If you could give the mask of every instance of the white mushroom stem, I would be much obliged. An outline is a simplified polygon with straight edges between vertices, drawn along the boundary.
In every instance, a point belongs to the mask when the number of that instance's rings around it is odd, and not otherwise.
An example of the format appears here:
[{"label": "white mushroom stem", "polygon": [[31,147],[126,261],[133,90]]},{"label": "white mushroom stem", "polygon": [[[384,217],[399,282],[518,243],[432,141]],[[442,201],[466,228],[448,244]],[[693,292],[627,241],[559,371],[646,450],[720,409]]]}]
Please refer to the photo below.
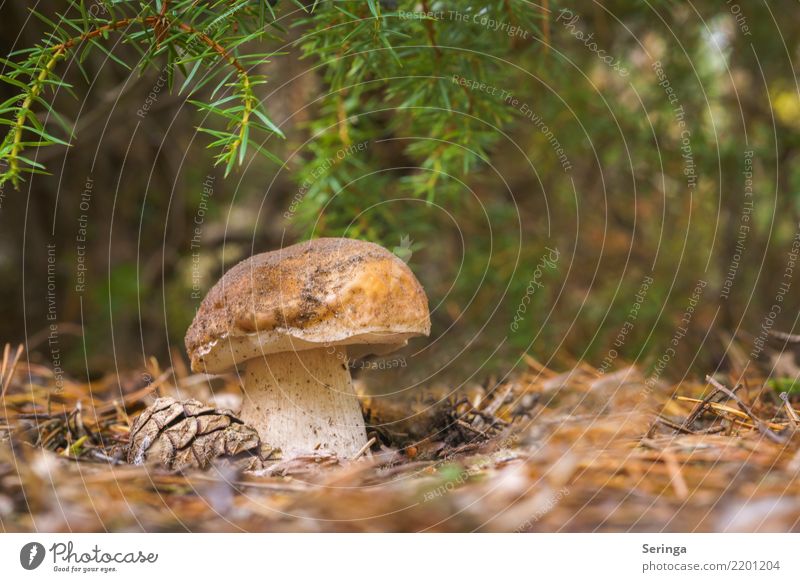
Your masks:
[{"label": "white mushroom stem", "polygon": [[345,349],[340,347],[328,347],[317,349],[277,353],[251,359],[246,364],[241,419],[256,429],[265,444],[282,450],[284,456],[292,456],[317,450],[336,453],[340,458],[351,458],[362,449],[367,440],[361,408],[352,385]]}]

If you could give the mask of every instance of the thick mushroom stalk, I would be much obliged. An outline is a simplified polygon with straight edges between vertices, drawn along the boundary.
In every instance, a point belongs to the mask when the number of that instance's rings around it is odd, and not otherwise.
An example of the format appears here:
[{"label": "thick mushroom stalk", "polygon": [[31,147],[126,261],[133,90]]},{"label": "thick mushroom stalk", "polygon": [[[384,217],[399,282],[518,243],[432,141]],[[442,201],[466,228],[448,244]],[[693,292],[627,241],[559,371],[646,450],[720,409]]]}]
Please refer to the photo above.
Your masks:
[{"label": "thick mushroom stalk", "polygon": [[353,387],[347,363],[346,347],[332,346],[318,349],[282,352],[253,358],[246,362],[241,419],[257,430],[263,442],[280,449],[287,456],[321,450],[334,453],[341,458],[351,458],[364,448],[367,440],[361,408]]}]

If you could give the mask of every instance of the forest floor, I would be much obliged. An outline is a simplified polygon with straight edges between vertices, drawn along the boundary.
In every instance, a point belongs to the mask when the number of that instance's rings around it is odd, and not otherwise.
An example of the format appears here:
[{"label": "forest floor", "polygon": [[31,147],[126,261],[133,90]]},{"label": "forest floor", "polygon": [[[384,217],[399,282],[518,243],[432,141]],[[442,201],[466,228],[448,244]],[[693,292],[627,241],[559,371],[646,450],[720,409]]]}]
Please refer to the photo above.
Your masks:
[{"label": "forest floor", "polygon": [[148,373],[114,376],[89,384],[70,380],[7,349],[0,370],[0,531],[195,531],[502,531],[506,532],[603,531],[800,531],[800,439],[797,395],[788,400],[754,377],[718,377],[672,385],[649,378],[633,367],[604,374],[581,364],[566,372],[550,371],[529,358],[527,370],[507,382],[474,387],[458,395],[410,402],[361,397],[373,445],[354,461],[321,454],[286,461],[273,455],[260,462],[257,470],[244,470],[241,462],[220,460],[207,469],[169,470],[155,463],[127,464],[125,451],[133,422],[157,395],[208,400],[213,392],[221,402],[237,395],[236,377],[213,380],[188,373],[182,366],[162,371],[154,360]]}]

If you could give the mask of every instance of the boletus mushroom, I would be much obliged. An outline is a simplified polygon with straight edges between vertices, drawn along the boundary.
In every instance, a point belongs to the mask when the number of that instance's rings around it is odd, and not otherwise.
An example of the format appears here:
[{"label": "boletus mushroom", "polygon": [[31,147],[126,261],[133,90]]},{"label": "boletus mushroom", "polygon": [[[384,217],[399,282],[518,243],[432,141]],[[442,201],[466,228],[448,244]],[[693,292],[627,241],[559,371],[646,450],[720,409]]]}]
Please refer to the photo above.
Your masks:
[{"label": "boletus mushroom", "polygon": [[240,418],[258,431],[262,441],[289,456],[319,450],[331,452],[348,459],[364,448],[367,439],[362,412],[351,381],[349,360],[372,354],[383,355],[405,345],[410,337],[430,334],[430,323],[427,298],[416,277],[401,259],[377,244],[344,238],[321,238],[254,256],[233,267],[216,283],[202,302],[184,340],[195,372],[218,374],[237,367],[243,370],[243,402]]}]

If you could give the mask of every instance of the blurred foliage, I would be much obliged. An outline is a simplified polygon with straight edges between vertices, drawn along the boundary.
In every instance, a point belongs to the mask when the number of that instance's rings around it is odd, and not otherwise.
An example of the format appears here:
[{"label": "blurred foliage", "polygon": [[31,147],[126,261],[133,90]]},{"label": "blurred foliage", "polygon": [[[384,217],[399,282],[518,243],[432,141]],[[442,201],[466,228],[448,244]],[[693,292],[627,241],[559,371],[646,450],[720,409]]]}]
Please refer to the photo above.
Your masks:
[{"label": "blurred foliage", "polygon": [[[234,155],[242,170],[225,177],[195,126],[206,125],[206,107],[242,87],[214,88],[228,74],[211,49],[190,64],[175,55],[187,39],[141,35],[63,59],[57,79],[81,97],[54,94],[24,119],[35,135],[40,127],[75,146],[30,147],[29,157],[55,174],[30,176],[19,192],[2,188],[0,270],[9,299],[0,310],[7,339],[38,339],[42,358],[53,358],[42,330],[48,330],[46,244],[57,243],[57,322],[79,324],[80,338],[61,337],[69,366],[94,374],[119,359],[136,364],[179,344],[201,296],[238,259],[309,236],[342,235],[372,240],[402,251],[430,294],[435,335],[411,372],[421,379],[441,368],[460,372],[460,382],[506,371],[528,352],[543,360],[582,358],[603,369],[637,358],[652,363],[664,354],[690,311],[686,337],[680,336],[668,374],[679,377],[692,366],[705,372],[731,363],[729,337],[757,337],[776,300],[800,217],[799,100],[793,62],[800,56],[800,20],[780,17],[797,8],[791,0],[758,4],[611,1],[587,3],[506,1],[478,2],[342,1],[253,3],[227,15],[219,2],[174,2],[172,10],[197,16],[197,27],[222,22],[214,37],[243,59],[254,79],[270,82],[252,88],[269,124]],[[27,46],[42,51],[66,38],[47,36],[50,25],[29,19],[21,6],[3,6],[5,77],[41,71],[41,61],[26,56]],[[86,293],[75,292],[75,234],[79,215],[88,213],[91,245]],[[58,2],[47,17],[83,18],[78,35],[112,17],[91,21],[92,7],[110,3]],[[792,288],[772,325],[789,331],[796,324],[800,295]],[[145,117],[137,116],[166,69],[174,79],[174,91],[158,92]],[[115,2],[112,7],[158,14],[160,2]],[[7,107],[18,107],[21,88],[10,82],[2,95]],[[95,182],[88,212],[78,206],[87,175]],[[230,126],[210,127],[237,140],[241,108]],[[185,111],[185,85],[202,112]],[[62,118],[60,131],[46,114],[51,106]],[[752,197],[745,197],[746,171],[752,171]],[[218,70],[216,84],[194,83]],[[15,55],[30,59],[23,69],[14,69]],[[696,302],[691,296],[699,282],[707,282]],[[559,260],[542,266],[555,248]]]}]

